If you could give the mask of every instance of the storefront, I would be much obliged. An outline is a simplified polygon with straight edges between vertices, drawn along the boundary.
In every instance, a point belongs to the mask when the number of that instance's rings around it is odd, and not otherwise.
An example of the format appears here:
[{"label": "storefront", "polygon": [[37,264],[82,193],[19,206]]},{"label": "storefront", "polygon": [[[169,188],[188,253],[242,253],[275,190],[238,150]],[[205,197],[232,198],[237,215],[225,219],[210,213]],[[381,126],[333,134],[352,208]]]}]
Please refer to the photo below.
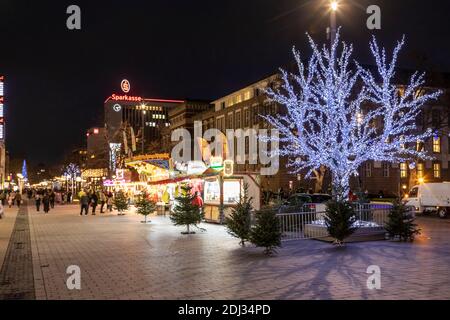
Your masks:
[{"label": "storefront", "polygon": [[204,206],[205,220],[211,222],[221,222],[220,211],[221,185],[221,179],[223,179],[223,211],[224,217],[228,216],[240,200],[243,195],[243,177],[229,177],[223,178],[219,176],[215,177],[205,178],[204,187]]}]

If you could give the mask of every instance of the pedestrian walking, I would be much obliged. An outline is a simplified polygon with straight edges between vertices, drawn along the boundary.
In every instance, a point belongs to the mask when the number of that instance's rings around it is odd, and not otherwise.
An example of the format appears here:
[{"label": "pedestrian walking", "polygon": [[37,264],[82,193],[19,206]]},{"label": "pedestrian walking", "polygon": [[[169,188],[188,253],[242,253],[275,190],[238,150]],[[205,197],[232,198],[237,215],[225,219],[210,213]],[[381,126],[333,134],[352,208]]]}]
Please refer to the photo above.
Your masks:
[{"label": "pedestrian walking", "polygon": [[89,201],[89,197],[87,193],[83,191],[81,192],[80,193],[80,204],[81,208],[80,215],[82,215],[84,210],[85,215],[88,215]]},{"label": "pedestrian walking", "polygon": [[48,213],[50,210],[50,196],[47,194],[49,193],[45,193],[42,199],[43,207],[45,213]]},{"label": "pedestrian walking", "polygon": [[1,220],[4,216],[4,207],[2,203],[0,201],[0,218]]},{"label": "pedestrian walking", "polygon": [[53,209],[55,205],[55,201],[56,195],[54,191],[50,191],[52,192],[49,195],[49,200],[51,208]]},{"label": "pedestrian walking", "polygon": [[8,202],[9,208],[11,208],[14,202],[15,196],[15,192],[11,192],[8,197]]},{"label": "pedestrian walking", "polygon": [[17,192],[15,196],[14,200],[18,208],[20,208],[22,201],[22,196],[20,192]]},{"label": "pedestrian walking", "polygon": [[112,212],[113,210],[113,196],[112,192],[109,192],[107,198],[107,211]]},{"label": "pedestrian walking", "polygon": [[0,195],[0,201],[3,207],[4,205],[5,207],[7,195],[6,191],[2,191],[2,193]]},{"label": "pedestrian walking", "polygon": [[95,191],[93,192],[92,193],[90,198],[90,202],[92,207],[92,215],[96,215],[96,208],[98,204],[98,200],[99,200],[97,195]]},{"label": "pedestrian walking", "polygon": [[104,191],[102,191],[99,193],[100,207],[100,213],[104,213],[104,207],[107,201],[107,197]]},{"label": "pedestrian walking", "polygon": [[37,192],[36,191],[35,198],[35,203],[37,211],[38,212],[40,211],[41,201],[41,195]]},{"label": "pedestrian walking", "polygon": [[70,191],[68,191],[67,196],[67,202],[69,205],[72,201],[72,192]]}]

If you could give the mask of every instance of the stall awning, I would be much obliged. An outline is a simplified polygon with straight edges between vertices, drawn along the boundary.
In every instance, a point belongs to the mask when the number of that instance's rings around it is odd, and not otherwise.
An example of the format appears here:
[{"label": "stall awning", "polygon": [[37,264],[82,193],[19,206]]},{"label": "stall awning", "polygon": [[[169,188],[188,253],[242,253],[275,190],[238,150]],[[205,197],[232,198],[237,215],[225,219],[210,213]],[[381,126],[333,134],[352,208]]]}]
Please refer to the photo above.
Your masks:
[{"label": "stall awning", "polygon": [[181,176],[174,178],[157,181],[154,181],[148,182],[148,185],[161,185],[180,182],[187,180],[200,179],[219,175],[220,173],[212,169],[207,169],[203,174],[197,175],[189,175]]}]

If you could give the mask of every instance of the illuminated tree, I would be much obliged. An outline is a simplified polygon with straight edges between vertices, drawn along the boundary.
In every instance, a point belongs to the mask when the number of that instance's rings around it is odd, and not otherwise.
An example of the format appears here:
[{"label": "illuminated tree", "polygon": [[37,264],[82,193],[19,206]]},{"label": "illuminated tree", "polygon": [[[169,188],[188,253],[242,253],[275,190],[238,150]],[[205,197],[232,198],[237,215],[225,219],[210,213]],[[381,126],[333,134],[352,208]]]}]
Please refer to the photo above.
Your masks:
[{"label": "illuminated tree", "polygon": [[419,134],[415,122],[416,118],[421,112],[421,108],[427,101],[437,99],[441,92],[417,94],[418,90],[424,83],[424,74],[414,73],[402,91],[394,83],[396,61],[405,40],[400,41],[395,48],[391,59],[388,61],[385,49],[380,49],[374,37],[370,44],[370,48],[376,63],[375,73],[356,63],[351,67],[350,59],[353,52],[352,46],[345,43],[339,46],[339,32],[331,48],[324,46],[321,50],[309,36],[309,40],[312,50],[312,55],[307,65],[302,61],[299,51],[293,50],[299,73],[291,74],[282,69],[283,89],[267,89],[267,95],[274,101],[286,107],[286,114],[261,116],[280,132],[278,154],[289,158],[288,165],[294,173],[307,172],[307,178],[324,167],[331,171],[334,196],[345,199],[348,195],[350,177],[358,174],[358,170],[362,164],[368,161],[383,161],[398,163],[413,159],[432,159],[423,151],[417,151],[416,146],[417,141],[424,141],[432,135],[432,130]]}]

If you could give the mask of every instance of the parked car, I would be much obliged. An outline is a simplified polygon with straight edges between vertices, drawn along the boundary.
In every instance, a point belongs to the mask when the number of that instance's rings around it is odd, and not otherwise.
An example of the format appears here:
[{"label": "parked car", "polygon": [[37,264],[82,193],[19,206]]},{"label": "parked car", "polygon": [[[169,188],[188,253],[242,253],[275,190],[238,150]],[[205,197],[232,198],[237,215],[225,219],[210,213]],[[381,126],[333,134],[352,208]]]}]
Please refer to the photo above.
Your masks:
[{"label": "parked car", "polygon": [[450,182],[445,182],[443,183],[427,183],[416,186],[414,186],[405,198],[403,202],[407,206],[413,207],[415,212],[424,214],[435,213],[442,219],[447,218],[450,213]]},{"label": "parked car", "polygon": [[398,200],[399,200],[399,196],[392,193],[383,193],[381,194],[368,194],[367,197],[370,202],[375,202],[392,203]]},{"label": "parked car", "polygon": [[309,211],[315,212],[319,214],[316,218],[321,220],[326,210],[326,203],[332,199],[332,196],[325,194],[302,194],[300,193],[291,195],[283,204],[279,209],[280,214],[282,212],[286,213],[297,210],[302,212]]}]

